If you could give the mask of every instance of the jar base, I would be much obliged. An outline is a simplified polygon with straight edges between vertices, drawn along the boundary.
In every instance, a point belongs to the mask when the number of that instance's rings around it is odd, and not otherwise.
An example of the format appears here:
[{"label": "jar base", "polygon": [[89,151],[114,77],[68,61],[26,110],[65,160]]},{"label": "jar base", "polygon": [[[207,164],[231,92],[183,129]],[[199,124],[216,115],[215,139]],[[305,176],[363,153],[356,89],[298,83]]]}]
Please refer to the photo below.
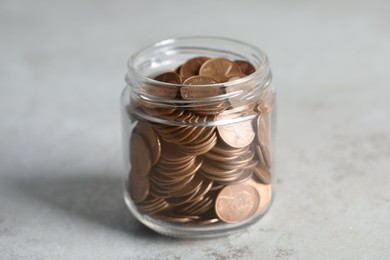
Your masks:
[{"label": "jar base", "polygon": [[128,193],[126,189],[124,191],[124,200],[127,206],[130,211],[136,218],[140,222],[150,229],[160,234],[165,235],[170,237],[186,239],[199,239],[216,238],[236,233],[254,224],[262,218],[266,213],[269,209],[273,202],[274,194],[271,199],[266,208],[263,209],[262,212],[253,217],[239,223],[232,224],[224,223],[217,223],[203,226],[186,224],[172,224],[156,218],[146,215],[141,215],[137,210]]}]

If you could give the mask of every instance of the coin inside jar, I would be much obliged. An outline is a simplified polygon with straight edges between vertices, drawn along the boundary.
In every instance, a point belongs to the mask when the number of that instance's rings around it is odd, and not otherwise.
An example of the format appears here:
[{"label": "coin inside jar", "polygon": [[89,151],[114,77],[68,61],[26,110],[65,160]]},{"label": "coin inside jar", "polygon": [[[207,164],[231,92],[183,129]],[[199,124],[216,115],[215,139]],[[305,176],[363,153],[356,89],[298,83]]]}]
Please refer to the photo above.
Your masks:
[{"label": "coin inside jar", "polygon": [[163,73],[154,78],[154,80],[155,80],[168,83],[176,84],[180,84],[182,83],[182,79],[179,74],[178,74],[175,72],[165,72],[167,73]]},{"label": "coin inside jar", "polygon": [[260,201],[260,197],[258,192],[253,186],[246,184],[241,183],[227,186],[218,194],[215,204],[215,208],[217,216],[223,221],[227,223],[236,223],[244,220],[252,216],[256,211],[258,207]]},{"label": "coin inside jar", "polygon": [[255,70],[254,66],[250,63],[246,61],[242,60],[235,60],[234,63],[238,65],[240,68],[241,72],[245,74],[245,75],[249,75],[255,72]]},{"label": "coin inside jar", "polygon": [[226,82],[228,79],[241,73],[240,68],[239,66],[228,59],[224,58],[214,58],[204,62],[199,71],[199,75],[203,76],[207,76],[215,79],[220,82]]},{"label": "coin inside jar", "polygon": [[156,164],[160,157],[161,153],[161,145],[160,141],[151,124],[147,122],[143,121],[142,121],[137,124],[136,131],[139,134],[144,137],[149,146],[152,155],[151,160],[152,158],[152,164]]},{"label": "coin inside jar", "polygon": [[133,172],[138,175],[145,176],[150,172],[152,164],[151,157],[151,152],[149,148],[144,140],[139,134],[133,133],[133,134],[131,138],[131,152],[130,157],[131,155],[131,161],[130,159],[132,171]]},{"label": "coin inside jar", "polygon": [[132,197],[132,198],[136,203],[144,201],[147,197],[149,193],[149,180],[143,176],[139,175],[135,173],[131,173],[130,176],[129,181],[130,186],[129,186]]},{"label": "coin inside jar", "polygon": [[244,147],[250,144],[253,140],[255,136],[255,134],[251,121],[247,121],[245,122],[235,123],[223,125],[217,127],[218,131],[219,134],[222,140],[227,144],[233,147],[238,148]]},{"label": "coin inside jar", "polygon": [[[211,97],[223,94],[223,89],[216,87],[200,87],[194,86],[186,87],[188,86],[184,86],[180,88],[181,95],[183,99],[190,99],[206,97]],[[192,76],[184,81],[182,85],[208,85],[217,84],[220,83],[212,78],[205,76]]]},{"label": "coin inside jar", "polygon": [[195,57],[185,62],[184,64],[180,66],[179,72],[181,77],[185,79],[199,74],[199,70],[202,64],[206,61],[210,59],[211,58],[205,57]]}]

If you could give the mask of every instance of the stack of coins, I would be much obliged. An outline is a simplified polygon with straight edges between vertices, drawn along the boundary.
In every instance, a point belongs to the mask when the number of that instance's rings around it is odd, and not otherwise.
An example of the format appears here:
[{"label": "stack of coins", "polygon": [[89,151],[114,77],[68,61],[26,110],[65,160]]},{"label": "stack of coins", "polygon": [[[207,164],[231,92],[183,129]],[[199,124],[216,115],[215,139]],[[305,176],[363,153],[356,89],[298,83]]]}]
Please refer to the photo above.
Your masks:
[{"label": "stack of coins", "polygon": [[[255,72],[255,68],[248,61],[233,61],[223,58],[196,57],[187,61],[176,69],[156,76],[154,80],[172,84],[163,87],[156,85],[145,86],[145,93],[155,97],[190,102],[209,98],[210,102],[200,102],[188,107],[161,104],[158,100],[146,99],[132,100],[137,104],[129,113],[145,114],[151,117],[165,120],[151,120],[139,119],[130,139],[130,158],[129,191],[134,204],[140,212],[168,222],[180,224],[207,225],[218,223],[239,223],[265,210],[270,202],[272,194],[271,185],[271,161],[269,148],[270,130],[270,114],[273,103],[273,93],[269,92],[251,104],[243,104],[227,99],[211,99],[229,93],[224,83],[241,79]],[[254,115],[246,120],[245,115]]]}]

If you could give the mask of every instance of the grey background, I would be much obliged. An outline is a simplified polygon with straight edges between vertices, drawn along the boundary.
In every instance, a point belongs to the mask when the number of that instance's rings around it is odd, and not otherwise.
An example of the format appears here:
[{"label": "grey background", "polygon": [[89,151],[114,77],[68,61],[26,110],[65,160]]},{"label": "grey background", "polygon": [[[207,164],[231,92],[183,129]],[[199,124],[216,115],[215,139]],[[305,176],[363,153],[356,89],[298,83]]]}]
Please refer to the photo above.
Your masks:
[{"label": "grey background", "polygon": [[[390,254],[390,104],[389,71],[390,49],[390,2],[386,0],[366,1],[145,1],[38,1],[2,0],[0,6],[0,259],[388,259]],[[274,84],[278,91],[277,177],[277,196],[271,210],[259,223],[233,236],[210,240],[185,241],[162,237],[141,226],[127,210],[122,200],[122,164],[119,107],[119,96],[124,84],[127,57],[140,48],[163,39],[188,35],[213,35],[231,37],[259,46],[269,54],[274,75]]]}]

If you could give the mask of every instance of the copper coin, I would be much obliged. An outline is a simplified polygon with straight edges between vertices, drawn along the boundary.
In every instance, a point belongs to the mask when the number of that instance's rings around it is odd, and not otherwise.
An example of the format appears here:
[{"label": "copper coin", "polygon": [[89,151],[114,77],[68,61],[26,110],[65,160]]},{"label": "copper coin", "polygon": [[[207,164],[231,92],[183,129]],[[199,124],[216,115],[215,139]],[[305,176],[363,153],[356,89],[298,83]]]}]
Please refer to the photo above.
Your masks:
[{"label": "copper coin", "polygon": [[256,70],[252,64],[246,61],[242,60],[235,60],[234,63],[238,65],[240,68],[241,72],[247,75],[249,75],[255,72]]},{"label": "copper coin", "polygon": [[271,178],[269,170],[267,168],[259,167],[255,167],[253,170],[253,172],[255,175],[260,181],[262,183],[267,185],[271,183]]},{"label": "copper coin", "polygon": [[232,75],[236,75],[240,73],[240,69],[238,65],[229,60],[225,58],[214,58],[205,62],[201,67],[199,71],[199,75],[203,76],[207,76],[212,78],[220,82],[226,82],[231,76]]},{"label": "copper coin", "polygon": [[260,195],[260,203],[257,212],[259,212],[266,208],[269,204],[271,200],[272,196],[272,189],[271,185],[258,184],[258,188],[257,189]]},{"label": "copper coin", "polygon": [[270,152],[268,146],[266,146],[260,145],[260,146],[263,156],[266,166],[269,168],[271,167],[271,157]]},{"label": "copper coin", "polygon": [[194,159],[194,156],[185,154],[183,152],[179,151],[178,146],[171,143],[164,142],[163,144],[162,142],[162,151],[161,158],[163,158],[168,161],[173,162],[182,163],[187,162],[190,160]]},{"label": "copper coin", "polygon": [[183,85],[189,85],[192,87],[187,86],[189,87],[184,86],[180,88],[180,92],[183,99],[192,99],[206,97],[212,97],[220,95],[224,93],[224,90],[220,87],[197,87],[201,85],[207,85],[216,84],[220,83],[212,78],[205,76],[192,76],[183,82]]},{"label": "copper coin", "polygon": [[199,70],[202,64],[211,58],[205,57],[196,57],[186,61],[181,67],[179,73],[181,77],[185,79],[199,74]]},{"label": "copper coin", "polygon": [[[213,181],[207,180],[208,179],[203,179],[203,180],[202,184],[200,188],[196,193],[196,197],[200,198],[204,196],[210,191],[213,186]],[[192,200],[196,200],[195,198]]]},{"label": "copper coin", "polygon": [[219,176],[230,176],[239,174],[244,170],[237,168],[226,169],[224,166],[220,167],[218,166],[222,164],[216,164],[209,161],[205,161],[202,165],[202,170],[212,175]]},{"label": "copper coin", "polygon": [[229,145],[236,148],[241,148],[249,145],[253,140],[255,136],[255,133],[252,126],[251,121],[244,121],[246,122],[235,123],[226,125],[222,125],[217,127],[219,135],[224,142]]},{"label": "copper coin", "polygon": [[149,193],[149,190],[150,186],[149,181],[146,177],[130,173],[129,187],[131,196],[134,202],[136,203],[144,201],[147,197]]},{"label": "copper coin", "polygon": [[203,182],[203,179],[197,176],[195,176],[193,180],[186,186],[182,189],[177,191],[174,193],[171,194],[174,196],[187,196],[193,194],[197,192],[201,186]]},{"label": "copper coin", "polygon": [[231,182],[234,183],[241,183],[245,182],[250,179],[251,179],[253,174],[251,170],[246,170],[241,174],[233,181]]},{"label": "copper coin", "polygon": [[258,206],[258,208],[256,212],[259,212],[267,208],[267,207],[271,201],[272,197],[272,185],[267,185],[260,183],[257,182],[252,179],[253,180],[248,180],[246,183],[256,188],[259,193],[260,197],[260,202]]},{"label": "copper coin", "polygon": [[183,145],[191,143],[195,141],[198,135],[199,136],[201,134],[202,130],[200,127],[189,127],[191,126],[184,128],[184,131],[180,131],[175,132],[177,133],[174,143],[179,144],[183,144]]},{"label": "copper coin", "polygon": [[256,145],[256,149],[258,157],[258,161],[260,165],[261,166],[262,166],[266,167],[267,165],[262,152],[261,149],[260,145]]},{"label": "copper coin", "polygon": [[206,105],[200,104],[195,107],[197,108],[190,109],[201,115],[217,115],[221,113],[229,106],[228,102],[224,100],[225,101],[219,102],[211,102],[211,101]]},{"label": "copper coin", "polygon": [[228,79],[229,83],[231,81],[237,80],[243,78],[239,76],[233,76]]},{"label": "copper coin", "polygon": [[175,70],[176,73],[180,75],[180,71],[182,66],[181,64],[180,66],[178,66]]},{"label": "copper coin", "polygon": [[260,112],[264,114],[265,114],[269,113],[272,109],[272,105],[270,103],[266,102],[263,102],[259,104],[255,107],[255,111]]},{"label": "copper coin", "polygon": [[133,174],[142,175],[140,176],[145,176],[150,172],[152,164],[151,156],[151,152],[147,144],[140,134],[136,134],[138,133],[133,133],[131,138],[130,145],[130,157],[131,167]]},{"label": "copper coin", "polygon": [[225,185],[220,183],[215,182],[214,184],[213,182],[213,185],[210,190],[212,191],[216,191],[220,190],[225,187]]},{"label": "copper coin", "polygon": [[157,217],[163,220],[168,222],[183,223],[193,222],[195,220],[199,218],[200,217],[194,216],[184,216],[176,215],[178,216],[172,215],[168,216],[162,215]]},{"label": "copper coin", "polygon": [[220,184],[224,184],[225,185],[237,182],[240,178],[241,175],[243,171],[241,170],[237,170],[233,173],[232,173],[224,175],[215,175],[211,173],[205,172],[207,171],[200,171],[199,174],[200,174],[206,178],[207,178],[211,180]]},{"label": "copper coin", "polygon": [[221,141],[218,141],[217,145],[212,149],[212,153],[213,152],[220,155],[227,156],[238,156],[242,154],[244,152],[248,150],[248,147],[242,147],[238,148],[232,147],[228,145]]},{"label": "copper coin", "polygon": [[273,104],[274,104],[275,100],[275,93],[273,89],[271,88],[267,88],[266,90],[265,88],[263,95],[262,93],[261,101],[256,107],[256,111],[263,113],[261,114],[266,114],[270,112],[271,112]]},{"label": "copper coin", "polygon": [[163,174],[167,173],[167,174],[173,171],[184,171],[189,169],[194,164],[196,157],[192,157],[194,158],[190,159],[187,161],[180,162],[170,161],[162,158],[159,162],[155,167],[155,169],[159,172]]},{"label": "copper coin", "polygon": [[171,197],[171,196],[166,199],[167,202],[176,209],[177,207],[187,203],[194,197],[194,194],[191,195],[190,195],[179,197]]},{"label": "copper coin", "polygon": [[160,81],[162,82],[176,84],[180,84],[182,83],[182,79],[179,74],[178,74],[175,72],[165,72],[167,73],[163,73],[155,77],[154,80]]},{"label": "copper coin", "polygon": [[169,205],[164,199],[160,198],[156,198],[148,196],[148,198],[142,202],[138,204],[137,203],[137,208],[141,211],[148,214],[155,214],[164,210],[168,208],[170,206]]},{"label": "copper coin", "polygon": [[213,224],[219,222],[219,219],[217,218],[213,218],[211,219],[201,220],[196,222],[197,225],[206,225]]},{"label": "copper coin", "polygon": [[150,150],[152,154],[152,164],[156,164],[160,157],[161,153],[161,144],[159,139],[155,131],[149,122],[140,121],[137,125],[137,133],[138,133],[144,137],[149,145]]},{"label": "copper coin", "polygon": [[203,196],[198,199],[190,202],[185,205],[184,205],[177,209],[180,213],[192,215],[199,215],[205,212],[210,209],[213,205],[213,200],[210,196],[204,197]]},{"label": "copper coin", "polygon": [[[165,115],[170,115],[174,113],[177,113],[177,109],[174,107],[172,107],[162,106],[161,103],[160,103],[142,98],[140,100],[139,98],[139,103],[142,109],[145,110],[150,113],[150,115],[154,116]],[[175,91],[177,90],[175,89],[174,89]]]},{"label": "copper coin", "polygon": [[214,203],[214,201],[212,197],[208,196],[206,197],[205,197],[201,200],[195,205],[192,206],[190,210],[187,211],[188,214],[193,215],[200,215],[206,212],[212,208]]},{"label": "copper coin", "polygon": [[229,185],[222,189],[218,195],[216,199],[215,206],[216,213],[219,219],[227,223],[235,223],[240,222],[252,216],[256,211],[260,202],[260,197],[258,192],[253,186],[243,183],[238,184]]},{"label": "copper coin", "polygon": [[[192,76],[184,81],[183,84],[184,85],[207,85],[218,84],[219,82],[214,79],[210,77],[205,76],[201,76],[195,75],[196,76]],[[186,88],[189,89],[191,88]]]},{"label": "copper coin", "polygon": [[149,85],[145,85],[144,88],[145,92],[150,95],[153,96],[164,98],[173,99],[176,97],[177,93],[177,87],[175,86],[167,86]]},{"label": "copper coin", "polygon": [[211,150],[215,145],[217,141],[217,137],[215,133],[206,141],[206,142],[198,144],[181,145],[179,146],[179,150],[186,154],[191,155],[200,155],[205,153]]},{"label": "copper coin", "polygon": [[263,146],[268,146],[269,144],[269,122],[268,117],[261,115],[259,115],[257,119],[257,136],[259,144]]}]

